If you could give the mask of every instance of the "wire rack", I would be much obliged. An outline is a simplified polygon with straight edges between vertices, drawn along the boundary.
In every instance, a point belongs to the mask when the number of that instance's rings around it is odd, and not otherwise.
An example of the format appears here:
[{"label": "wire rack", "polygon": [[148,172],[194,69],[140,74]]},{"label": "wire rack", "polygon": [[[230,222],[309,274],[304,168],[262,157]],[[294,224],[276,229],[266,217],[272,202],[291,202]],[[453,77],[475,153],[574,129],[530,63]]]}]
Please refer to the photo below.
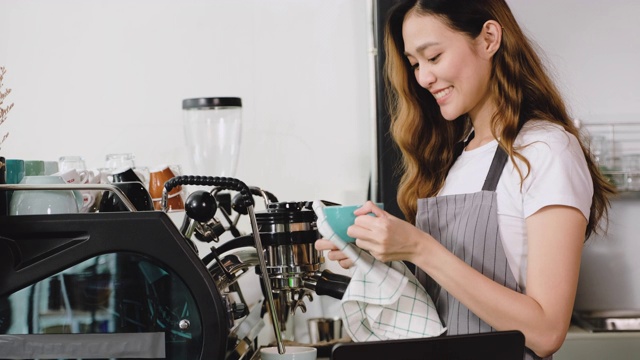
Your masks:
[{"label": "wire rack", "polygon": [[620,191],[629,191],[640,192],[640,122],[626,122],[624,123],[585,123],[581,124],[581,131],[602,171]]}]

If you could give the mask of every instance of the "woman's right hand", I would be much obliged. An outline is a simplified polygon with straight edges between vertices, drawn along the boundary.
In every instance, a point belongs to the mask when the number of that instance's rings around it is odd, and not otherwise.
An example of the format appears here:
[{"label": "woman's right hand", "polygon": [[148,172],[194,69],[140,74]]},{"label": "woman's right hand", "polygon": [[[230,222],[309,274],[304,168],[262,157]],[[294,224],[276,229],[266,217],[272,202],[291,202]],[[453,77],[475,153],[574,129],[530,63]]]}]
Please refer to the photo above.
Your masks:
[{"label": "woman's right hand", "polygon": [[325,239],[320,239],[315,242],[315,246],[316,250],[321,251],[328,250],[326,257],[330,260],[337,261],[342,268],[347,269],[353,266],[353,262],[329,240]]}]

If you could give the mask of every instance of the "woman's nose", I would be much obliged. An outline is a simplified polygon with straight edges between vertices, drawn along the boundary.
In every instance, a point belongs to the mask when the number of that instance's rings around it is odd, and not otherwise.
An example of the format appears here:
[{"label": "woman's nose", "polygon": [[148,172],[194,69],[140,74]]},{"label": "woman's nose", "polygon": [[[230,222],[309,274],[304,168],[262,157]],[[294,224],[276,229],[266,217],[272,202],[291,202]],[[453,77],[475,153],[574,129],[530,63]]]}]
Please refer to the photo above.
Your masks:
[{"label": "woman's nose", "polygon": [[419,85],[424,88],[427,89],[435,82],[436,78],[432,70],[431,69],[425,66],[423,66],[418,69],[417,74],[417,80]]}]

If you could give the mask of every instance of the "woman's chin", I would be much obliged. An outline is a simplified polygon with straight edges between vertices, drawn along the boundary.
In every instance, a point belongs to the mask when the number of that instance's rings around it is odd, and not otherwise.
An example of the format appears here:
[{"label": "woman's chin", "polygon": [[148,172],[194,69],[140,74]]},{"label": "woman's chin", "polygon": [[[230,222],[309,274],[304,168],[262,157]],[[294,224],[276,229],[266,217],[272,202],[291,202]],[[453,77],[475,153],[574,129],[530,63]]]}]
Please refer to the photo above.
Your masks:
[{"label": "woman's chin", "polygon": [[441,110],[441,114],[445,120],[451,121],[456,120],[462,115],[456,112],[457,113],[455,113],[447,111],[443,111],[442,107]]}]

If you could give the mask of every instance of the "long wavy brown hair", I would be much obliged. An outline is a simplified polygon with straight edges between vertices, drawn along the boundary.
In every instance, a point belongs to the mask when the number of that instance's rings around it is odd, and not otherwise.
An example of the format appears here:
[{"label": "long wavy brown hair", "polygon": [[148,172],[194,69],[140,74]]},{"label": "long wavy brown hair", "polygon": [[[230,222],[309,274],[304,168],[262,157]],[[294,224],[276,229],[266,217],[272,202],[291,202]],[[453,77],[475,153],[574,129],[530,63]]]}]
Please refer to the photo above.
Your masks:
[{"label": "long wavy brown hair", "polygon": [[[433,15],[444,21],[449,27],[473,39],[479,35],[486,21],[495,20],[503,27],[501,46],[492,59],[492,71],[489,86],[497,107],[491,123],[494,136],[513,162],[518,158],[525,164],[526,169],[517,168],[523,181],[528,174],[530,164],[514,147],[515,138],[525,122],[535,119],[542,119],[560,125],[580,141],[579,133],[568,113],[562,97],[547,73],[538,55],[516,21],[505,0],[412,0],[400,2],[390,11],[385,31],[386,64],[385,69],[388,90],[389,108],[392,120],[391,133],[403,156],[400,170],[402,174],[398,191],[398,203],[408,221],[415,222],[417,207],[417,199],[435,196],[444,184],[446,176],[471,127],[466,114],[451,122],[444,119],[433,96],[418,84],[410,65],[404,54],[404,44],[402,36],[402,25],[406,14],[413,10],[420,15]],[[594,192],[586,234],[586,238],[600,229],[601,219],[607,217],[610,195],[615,194],[615,188],[602,175],[587,146],[581,142],[593,182]]]}]

